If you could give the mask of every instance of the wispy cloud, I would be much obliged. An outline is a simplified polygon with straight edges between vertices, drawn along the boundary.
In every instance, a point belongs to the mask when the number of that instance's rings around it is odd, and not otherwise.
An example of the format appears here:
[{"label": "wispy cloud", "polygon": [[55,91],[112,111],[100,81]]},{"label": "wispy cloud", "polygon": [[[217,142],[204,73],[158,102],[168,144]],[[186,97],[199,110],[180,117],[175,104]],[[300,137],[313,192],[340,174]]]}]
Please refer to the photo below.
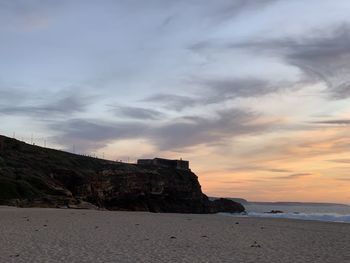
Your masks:
[{"label": "wispy cloud", "polygon": [[210,103],[217,103],[236,98],[258,97],[274,92],[283,87],[284,86],[269,83],[268,81],[261,79],[247,78],[243,78],[239,79],[238,78],[234,79],[214,79],[203,81],[199,84],[207,89],[207,94],[203,97],[201,99],[205,104]]},{"label": "wispy cloud", "polygon": [[185,108],[192,107],[198,103],[198,99],[188,96],[172,94],[168,94],[160,93],[161,94],[157,94],[153,95],[141,100],[141,102],[146,102],[154,104],[162,105],[165,108],[176,110],[181,110]]},{"label": "wispy cloud", "polygon": [[113,112],[118,116],[124,117],[132,119],[149,120],[156,120],[162,118],[160,117],[164,117],[164,113],[161,112],[156,110],[145,108],[138,107],[122,106],[118,106],[114,107]]},{"label": "wispy cloud", "polygon": [[70,149],[72,145],[76,145],[79,150],[83,152],[95,151],[106,146],[110,142],[114,140],[118,140],[130,138],[137,138],[143,135],[147,129],[146,125],[142,123],[132,122],[109,122],[97,120],[73,119],[66,121],[57,121],[50,124],[50,128],[61,134],[54,137],[53,138],[56,142],[64,146],[68,149]]},{"label": "wispy cloud", "polygon": [[252,0],[236,0],[232,1],[220,0],[221,4],[219,9],[215,10],[213,17],[216,18],[216,22],[225,21],[231,19],[244,12],[254,10],[261,9],[270,5],[276,2],[281,1],[279,0],[262,0],[258,1]]},{"label": "wispy cloud", "polygon": [[158,146],[162,149],[180,148],[202,144],[219,143],[233,137],[251,134],[255,134],[263,132],[269,128],[275,123],[260,123],[255,121],[260,118],[256,114],[239,109],[234,109],[216,112],[216,117],[206,117],[188,116],[155,129],[151,136]]},{"label": "wispy cloud", "polygon": [[295,174],[291,174],[286,176],[274,177],[274,179],[287,179],[287,180],[291,179],[295,179],[307,177],[312,175],[312,173],[293,173]]},{"label": "wispy cloud", "polygon": [[229,138],[250,134],[262,133],[271,127],[274,123],[255,122],[259,119],[259,116],[252,113],[238,109],[232,109],[224,111],[218,111],[215,117],[209,117],[189,116],[171,120],[162,124],[155,123],[117,121],[107,122],[103,122],[95,120],[74,119],[72,120],[55,122],[49,126],[57,132],[63,134],[56,138],[60,144],[67,145],[66,141],[69,139],[69,146],[73,140],[83,145],[80,147],[91,147],[98,148],[113,140],[144,138],[149,140],[161,150],[170,150],[181,149],[201,144],[211,144],[219,143]]},{"label": "wispy cloud", "polygon": [[249,77],[251,78],[234,78],[230,79],[218,78],[206,79],[191,81],[191,85],[197,87],[198,91],[196,95],[197,96],[191,95],[157,94],[153,95],[140,101],[159,105],[165,108],[178,111],[194,107],[207,106],[213,104],[218,104],[238,98],[258,98],[262,96],[286,89],[286,87],[291,87],[283,83],[272,83],[269,81],[262,79],[257,79]]},{"label": "wispy cloud", "polygon": [[331,120],[324,120],[311,122],[317,124],[336,125],[350,125],[350,119],[335,119]]},{"label": "wispy cloud", "polygon": [[340,178],[337,178],[335,179],[339,181],[350,182],[350,177],[338,177]]},{"label": "wispy cloud", "polygon": [[235,172],[248,171],[263,171],[275,173],[289,173],[292,171],[287,169],[272,168],[260,166],[252,165],[247,165],[245,166],[232,167],[231,171]]},{"label": "wispy cloud", "polygon": [[[350,67],[349,59],[350,55],[350,26],[347,24],[342,24],[336,27],[332,26],[322,29],[314,29],[315,33],[311,33],[306,36],[299,36],[289,37],[253,39],[242,41],[208,40],[202,41],[195,44],[190,47],[191,50],[202,52],[206,50],[247,50],[256,54],[268,57],[280,57],[286,64],[298,68],[303,74],[303,78],[299,80],[302,82],[323,82],[327,87],[327,95],[332,99],[338,100],[350,97],[350,81],[348,74]],[[236,88],[238,94],[245,97],[249,94],[263,94],[276,91],[279,85],[268,85],[251,85],[251,92],[242,89],[243,93],[239,93],[240,89]]]},{"label": "wispy cloud", "polygon": [[349,163],[350,165],[350,159],[332,159],[334,160],[329,160],[330,162],[341,163]]},{"label": "wispy cloud", "polygon": [[241,43],[230,43],[226,44],[226,48],[235,48],[250,49],[260,53],[264,52],[280,56],[289,64],[298,68],[303,72],[309,81],[321,81],[325,83],[328,88],[328,93],[331,98],[336,99],[343,99],[350,96],[350,81],[347,73],[350,68],[349,58],[350,56],[350,26],[343,24],[337,27],[331,27],[324,30],[316,30],[317,34],[312,34],[307,37],[274,39],[262,40],[257,41],[253,40]]},{"label": "wispy cloud", "polygon": [[[15,92],[12,96],[12,100],[2,102],[2,104],[0,99],[0,114],[7,115],[12,115],[29,116],[43,118],[48,119],[53,118],[59,116],[81,112],[85,111],[87,106],[91,105],[92,98],[88,96],[82,96],[77,94],[73,94],[65,92],[61,92],[52,94],[48,93],[40,95],[29,94],[25,97],[21,96],[20,92]],[[13,103],[16,99],[17,103]],[[18,101],[16,97],[19,97]]]}]

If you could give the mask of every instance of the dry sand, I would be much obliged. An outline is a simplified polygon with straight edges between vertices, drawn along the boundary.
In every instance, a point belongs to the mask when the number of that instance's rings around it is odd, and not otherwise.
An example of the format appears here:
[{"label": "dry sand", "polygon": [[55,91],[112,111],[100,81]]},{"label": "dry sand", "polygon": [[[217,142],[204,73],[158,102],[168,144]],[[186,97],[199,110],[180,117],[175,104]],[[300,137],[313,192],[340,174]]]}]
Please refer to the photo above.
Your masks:
[{"label": "dry sand", "polygon": [[238,218],[220,215],[157,214],[138,212],[114,212],[104,211],[30,208],[28,209],[0,207],[0,262],[144,262],[304,262],[350,262],[350,224],[303,221],[280,219],[246,218]]}]

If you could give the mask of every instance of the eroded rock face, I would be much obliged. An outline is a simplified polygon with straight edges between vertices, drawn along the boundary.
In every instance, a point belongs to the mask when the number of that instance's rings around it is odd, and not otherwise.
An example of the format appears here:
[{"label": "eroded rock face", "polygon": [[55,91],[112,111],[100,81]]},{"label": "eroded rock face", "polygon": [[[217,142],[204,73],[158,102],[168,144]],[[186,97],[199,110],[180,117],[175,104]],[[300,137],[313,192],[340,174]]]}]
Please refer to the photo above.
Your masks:
[{"label": "eroded rock face", "polygon": [[241,213],[245,211],[245,209],[243,205],[241,204],[228,199],[222,198],[221,198],[211,201],[212,208],[215,213],[221,212],[232,213]]},{"label": "eroded rock face", "polygon": [[[196,175],[190,171],[155,167],[141,167],[134,165],[119,165],[102,170],[85,182],[79,182],[73,187],[70,181],[69,189],[74,195],[78,199],[87,201],[98,206],[113,210],[122,210],[181,213],[209,213],[211,210],[207,197],[202,193],[201,188]],[[56,174],[54,177],[57,181],[67,176],[61,176]]]},{"label": "eroded rock face", "polygon": [[33,146],[4,137],[0,137],[1,141],[0,155],[1,159],[0,166],[0,204],[12,204],[23,206],[65,207],[84,208],[89,207],[88,202],[93,206],[114,210],[125,210],[159,212],[192,213],[241,212],[243,208],[239,204],[229,200],[209,201],[207,196],[203,194],[197,176],[189,170],[180,170],[172,168],[160,167],[149,165],[139,165],[114,162],[76,155],[64,152]]}]

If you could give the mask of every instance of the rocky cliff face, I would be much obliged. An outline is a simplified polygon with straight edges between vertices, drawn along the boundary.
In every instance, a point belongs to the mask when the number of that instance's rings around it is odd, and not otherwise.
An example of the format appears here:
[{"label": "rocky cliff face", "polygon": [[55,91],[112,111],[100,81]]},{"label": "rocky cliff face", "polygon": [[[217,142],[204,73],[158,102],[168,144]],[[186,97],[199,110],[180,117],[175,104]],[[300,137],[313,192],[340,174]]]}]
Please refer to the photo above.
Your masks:
[{"label": "rocky cliff face", "polygon": [[160,212],[196,213],[239,212],[244,211],[244,207],[239,204],[229,200],[209,201],[207,196],[203,194],[197,176],[189,170],[182,170],[146,165],[125,164],[76,155],[68,153],[30,145],[6,137],[0,136],[0,204],[10,204],[22,206],[73,207],[99,207],[114,210],[126,210]]}]

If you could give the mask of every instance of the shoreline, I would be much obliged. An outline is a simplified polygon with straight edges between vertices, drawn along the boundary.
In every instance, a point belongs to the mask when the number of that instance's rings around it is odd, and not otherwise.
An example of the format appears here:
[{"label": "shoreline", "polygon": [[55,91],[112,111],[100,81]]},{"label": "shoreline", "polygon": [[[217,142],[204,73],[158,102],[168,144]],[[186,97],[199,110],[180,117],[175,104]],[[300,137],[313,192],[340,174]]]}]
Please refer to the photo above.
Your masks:
[{"label": "shoreline", "polygon": [[280,219],[224,216],[220,214],[178,214],[135,212],[83,210],[77,209],[31,208],[0,207],[0,262],[350,262],[350,224],[342,223],[286,219]]},{"label": "shoreline", "polygon": [[[291,214],[293,215],[295,213],[290,213],[272,214],[267,213],[269,212],[262,213],[258,213],[262,216],[250,215],[248,211],[247,214],[219,212],[219,213],[196,214],[188,213],[157,213],[141,211],[131,211],[111,210],[100,208],[102,209],[97,209],[75,208],[76,207],[62,208],[34,207],[22,207],[12,206],[0,205],[0,213],[2,209],[35,209],[56,210],[60,210],[83,211],[89,211],[112,212],[135,213],[157,214],[180,215],[218,215],[230,217],[235,218],[250,218],[261,219],[284,220],[301,221],[314,222],[333,223],[350,224],[350,222],[344,221],[334,221],[326,220],[312,219],[296,218],[284,217],[284,215]],[[348,216],[350,215],[345,215],[339,214],[339,216]],[[297,215],[302,215],[305,213],[298,213]],[[329,215],[333,215],[333,213],[329,213]]]},{"label": "shoreline", "polygon": [[339,218],[346,217],[346,220],[349,220],[350,216],[350,215],[340,215],[342,214],[335,215],[331,213],[329,214],[319,214],[319,219],[317,219],[317,216],[313,214],[300,213],[296,215],[295,214],[285,213],[274,215],[266,214],[268,215],[261,214],[257,215],[253,214],[249,215],[249,213],[246,215],[233,214],[223,213],[218,213],[223,215],[224,216],[229,216],[235,218],[247,218],[266,219],[264,218],[276,220],[280,219],[282,220],[303,221],[314,222],[335,223],[350,224],[350,221],[339,220],[337,221],[329,219],[324,219],[331,217],[335,218]]}]

